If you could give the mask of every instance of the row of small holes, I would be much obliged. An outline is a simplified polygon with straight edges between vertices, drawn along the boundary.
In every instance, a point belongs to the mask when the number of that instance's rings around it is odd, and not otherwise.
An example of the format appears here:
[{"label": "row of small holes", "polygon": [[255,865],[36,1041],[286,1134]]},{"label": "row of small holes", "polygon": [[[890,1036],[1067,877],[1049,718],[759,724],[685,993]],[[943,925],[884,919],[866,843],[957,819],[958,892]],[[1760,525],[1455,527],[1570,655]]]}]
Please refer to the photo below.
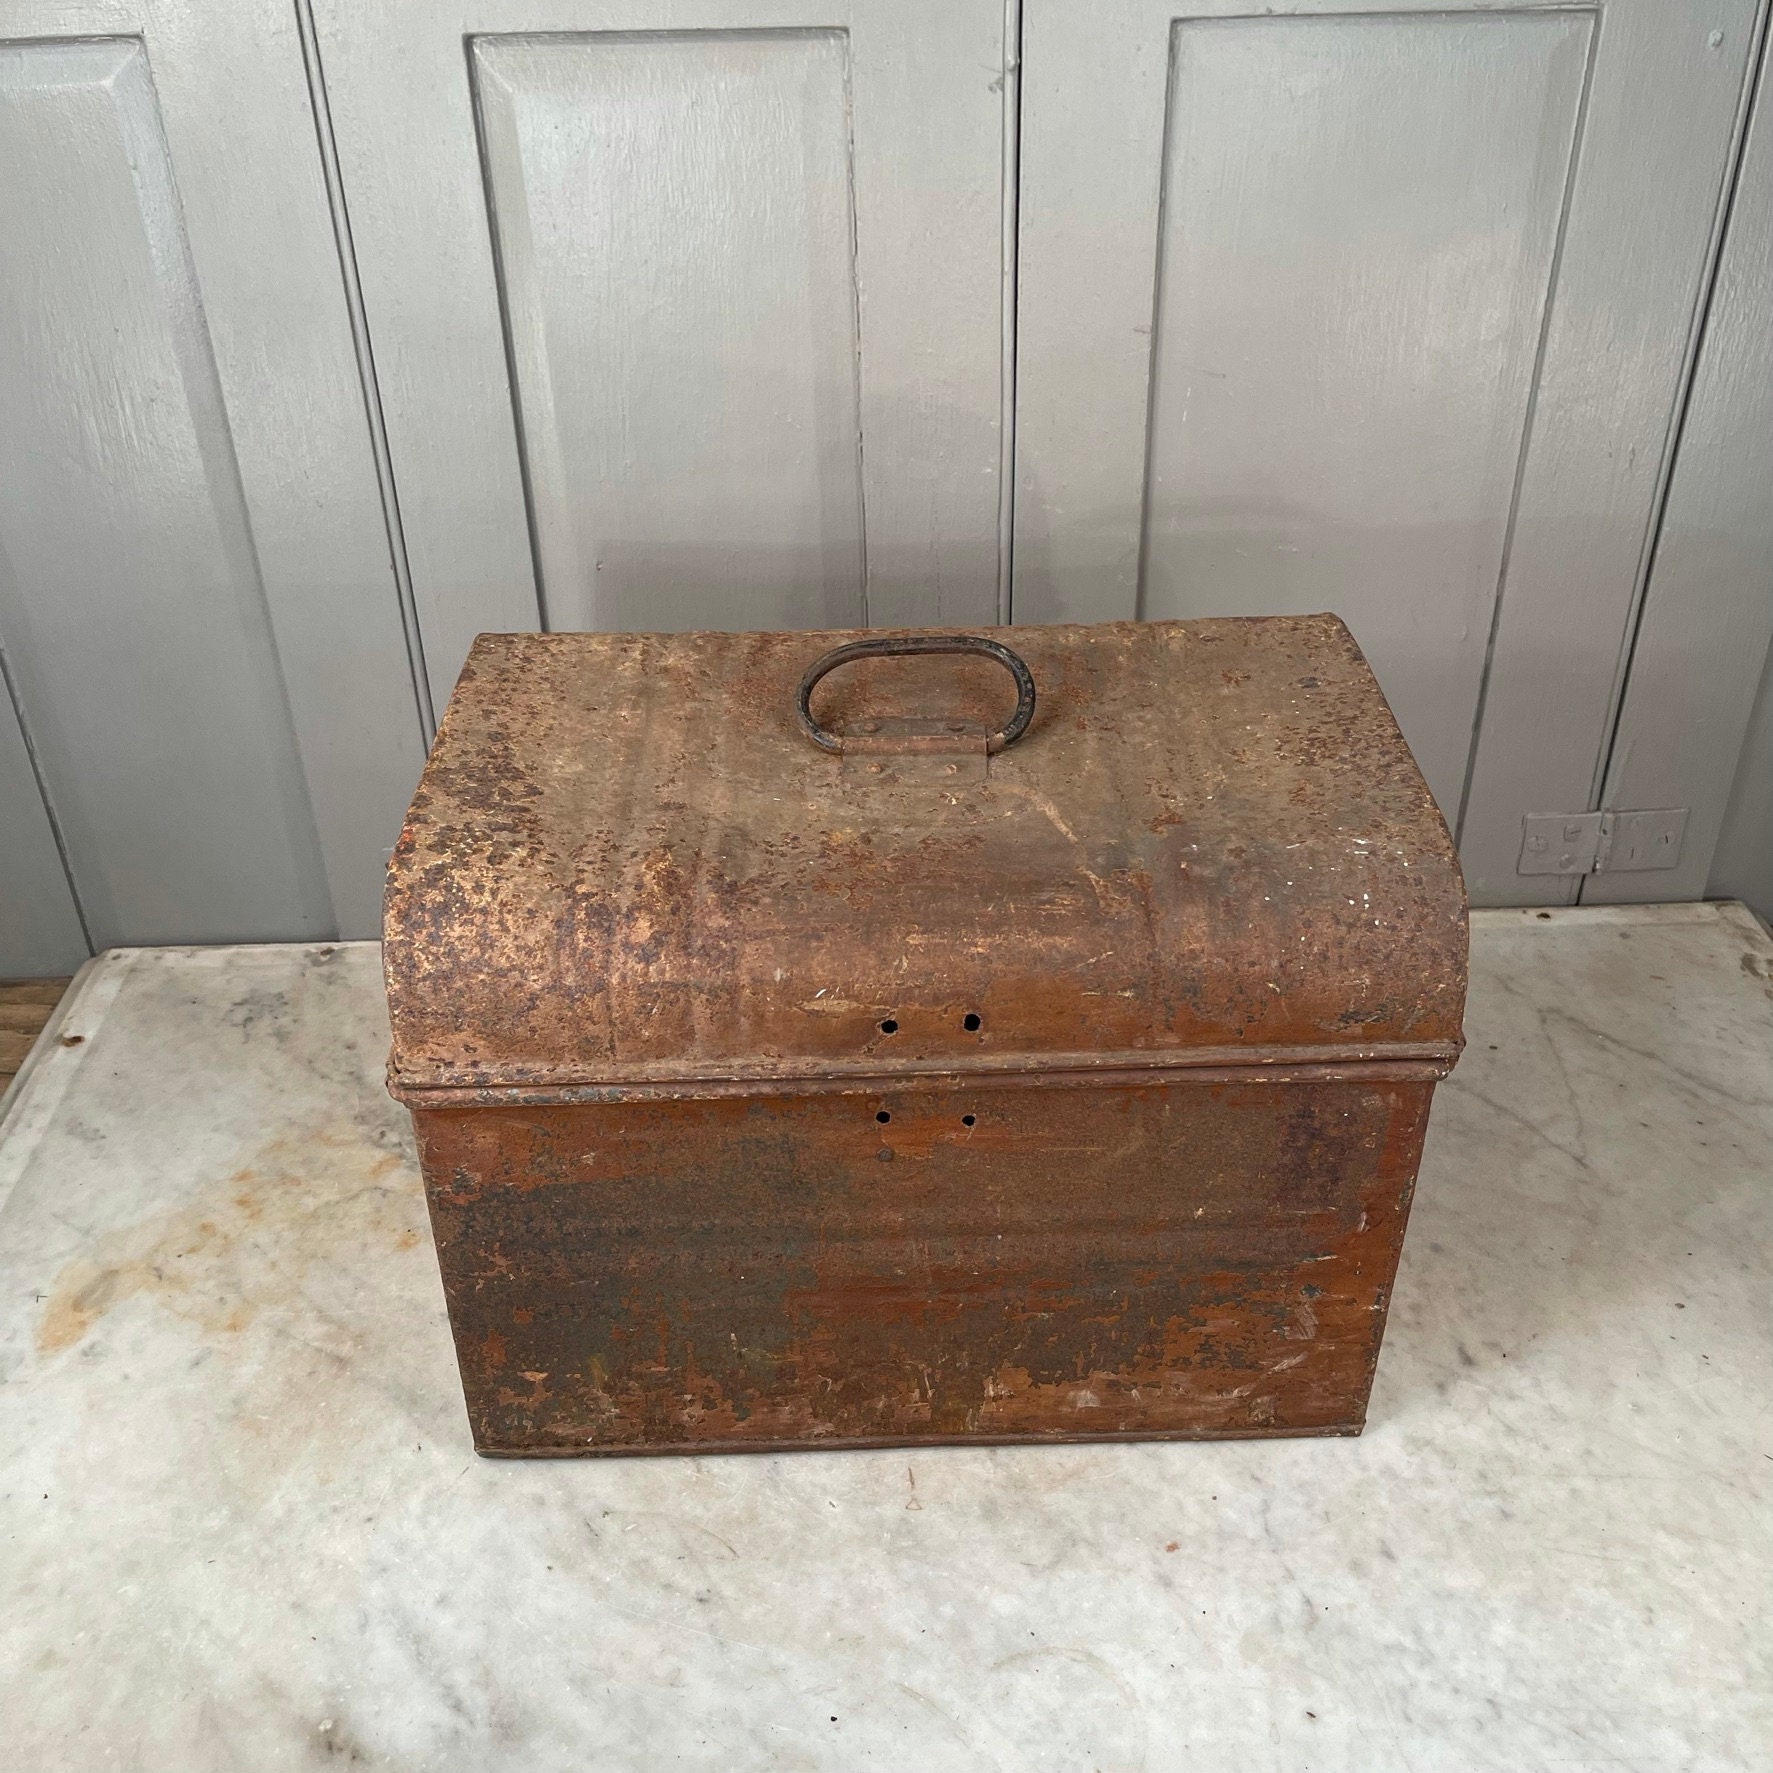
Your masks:
[{"label": "row of small holes", "polygon": [[[883,1124],[890,1123],[892,1116],[890,1111],[883,1109],[878,1111],[875,1117],[878,1123]],[[976,1115],[969,1113],[961,1117],[962,1124],[967,1127],[973,1127],[976,1123]]]}]

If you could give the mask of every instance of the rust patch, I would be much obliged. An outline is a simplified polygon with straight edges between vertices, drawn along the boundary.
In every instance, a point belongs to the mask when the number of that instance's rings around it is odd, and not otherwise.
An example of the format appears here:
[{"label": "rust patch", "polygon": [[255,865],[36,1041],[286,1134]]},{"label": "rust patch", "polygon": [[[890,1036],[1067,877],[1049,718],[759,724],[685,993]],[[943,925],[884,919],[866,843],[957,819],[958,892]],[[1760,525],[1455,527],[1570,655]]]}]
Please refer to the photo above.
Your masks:
[{"label": "rust patch", "polygon": [[1426,1113],[1428,1085],[1242,1083],[1026,1091],[969,1086],[868,1095],[430,1111],[417,1116],[435,1233],[477,1445],[489,1451],[530,1453],[929,1440],[1354,1431],[1364,1411]]},{"label": "rust patch", "polygon": [[[483,635],[454,693],[389,869],[384,948],[399,1085],[628,1084],[670,1076],[811,1078],[866,1057],[884,1072],[911,1058],[964,1064],[991,1055],[1028,1070],[1075,1052],[1146,1060],[1191,1049],[1432,1043],[1449,1062],[1458,1049],[1466,945],[1463,891],[1449,835],[1358,648],[1333,616],[1010,630],[1040,686],[1033,726],[974,782],[854,776],[797,730],[794,689],[809,660],[850,634]],[[861,661],[821,683],[814,710],[823,725],[847,732],[940,714],[982,731],[1003,713],[1004,674],[992,663],[941,657]],[[853,1008],[807,1015],[815,998]],[[976,1038],[952,1011],[983,1018]]]}]

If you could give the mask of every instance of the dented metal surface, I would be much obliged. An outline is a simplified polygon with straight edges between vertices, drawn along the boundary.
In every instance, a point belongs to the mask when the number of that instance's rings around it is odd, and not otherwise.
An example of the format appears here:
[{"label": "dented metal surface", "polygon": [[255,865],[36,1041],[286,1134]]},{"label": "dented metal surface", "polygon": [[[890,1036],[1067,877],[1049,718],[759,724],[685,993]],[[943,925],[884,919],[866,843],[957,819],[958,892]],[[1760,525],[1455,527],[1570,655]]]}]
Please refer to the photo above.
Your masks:
[{"label": "dented metal surface", "polygon": [[1017,697],[1002,669],[978,656],[861,657],[818,683],[809,712],[833,748],[800,729],[795,688],[823,651],[858,635],[488,636],[475,645],[390,868],[385,950],[394,1041],[391,1087],[413,1109],[475,1441],[486,1452],[543,1454],[984,1440],[1357,1431],[1364,1414],[1433,1084],[1457,1056],[1465,977],[1465,901],[1450,840],[1358,650],[1334,617],[1008,630],[1039,691],[1027,733],[988,755]]}]

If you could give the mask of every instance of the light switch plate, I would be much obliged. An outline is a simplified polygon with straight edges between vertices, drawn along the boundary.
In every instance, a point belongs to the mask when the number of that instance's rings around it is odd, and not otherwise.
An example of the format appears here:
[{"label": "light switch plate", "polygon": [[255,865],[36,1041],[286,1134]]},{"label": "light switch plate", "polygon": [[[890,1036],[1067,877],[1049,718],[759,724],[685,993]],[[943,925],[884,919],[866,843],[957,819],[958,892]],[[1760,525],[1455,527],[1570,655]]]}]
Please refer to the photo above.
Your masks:
[{"label": "light switch plate", "polygon": [[1582,814],[1527,814],[1523,820],[1523,843],[1517,870],[1519,875],[1584,875],[1594,870],[1601,835],[1602,813]]}]

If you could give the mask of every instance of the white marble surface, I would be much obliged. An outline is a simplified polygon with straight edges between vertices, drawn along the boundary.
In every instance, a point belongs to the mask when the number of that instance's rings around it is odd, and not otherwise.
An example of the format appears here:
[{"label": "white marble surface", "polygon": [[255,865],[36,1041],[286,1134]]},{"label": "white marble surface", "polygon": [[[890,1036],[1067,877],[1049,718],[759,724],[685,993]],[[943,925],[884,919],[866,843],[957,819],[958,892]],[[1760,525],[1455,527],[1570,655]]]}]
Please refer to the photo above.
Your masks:
[{"label": "white marble surface", "polygon": [[1367,1435],[1348,1440],[532,1464],[483,1462],[471,1455],[404,1117],[380,1089],[385,1038],[372,948],[121,953],[89,968],[60,1026],[0,1126],[0,1494],[0,1764],[25,1770],[618,1769],[1335,1773],[1768,1768],[1773,1737],[1773,942],[1739,909],[1480,914],[1467,1054],[1438,1102]]}]

